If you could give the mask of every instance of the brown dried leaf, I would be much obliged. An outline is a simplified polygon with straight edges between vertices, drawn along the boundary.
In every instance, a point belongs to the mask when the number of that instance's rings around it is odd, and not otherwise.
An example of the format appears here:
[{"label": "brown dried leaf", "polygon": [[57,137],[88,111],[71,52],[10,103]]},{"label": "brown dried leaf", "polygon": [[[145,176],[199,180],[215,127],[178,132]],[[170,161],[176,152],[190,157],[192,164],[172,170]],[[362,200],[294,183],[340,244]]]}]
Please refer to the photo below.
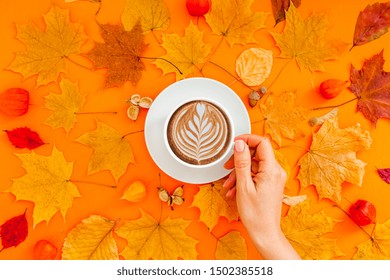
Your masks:
[{"label": "brown dried leaf", "polygon": [[97,67],[108,67],[108,76],[106,80],[106,84],[108,87],[119,86],[127,81],[131,81],[133,85],[136,85],[141,78],[142,71],[146,68],[140,58],[141,54],[145,50],[146,46],[144,42],[144,36],[140,25],[138,22],[131,31],[125,31],[121,25],[101,25],[101,34],[105,43],[96,43],[96,46],[87,54],[95,63]]}]

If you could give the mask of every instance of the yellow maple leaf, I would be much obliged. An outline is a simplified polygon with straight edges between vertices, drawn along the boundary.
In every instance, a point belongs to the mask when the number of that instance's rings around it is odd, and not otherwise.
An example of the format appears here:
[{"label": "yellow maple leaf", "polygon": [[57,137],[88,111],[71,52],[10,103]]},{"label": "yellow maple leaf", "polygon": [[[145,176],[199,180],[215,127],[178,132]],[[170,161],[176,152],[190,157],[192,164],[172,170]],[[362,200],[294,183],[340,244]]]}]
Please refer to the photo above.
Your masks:
[{"label": "yellow maple leaf", "polygon": [[231,231],[222,237],[218,239],[217,247],[215,255],[217,260],[242,260],[247,259],[247,249],[246,245],[245,240],[238,231]]},{"label": "yellow maple leaf", "polygon": [[66,60],[72,55],[80,53],[80,48],[86,39],[82,26],[77,23],[71,23],[69,20],[69,12],[54,6],[44,17],[46,25],[46,29],[42,30],[38,28],[31,23],[26,25],[17,25],[17,38],[26,45],[26,50],[20,53],[16,53],[16,57],[9,67],[9,69],[20,73],[26,77],[38,74],[37,85],[45,84],[52,81],[56,81],[59,73],[66,71]]},{"label": "yellow maple leaf", "polygon": [[131,202],[138,202],[142,200],[145,197],[146,193],[146,188],[144,184],[140,181],[134,181],[126,190],[123,195],[121,199],[124,199]]},{"label": "yellow maple leaf", "polygon": [[117,246],[113,236],[113,229],[116,224],[116,222],[97,215],[93,215],[88,218],[84,219],[68,233],[62,248],[62,260],[118,260],[119,256]]},{"label": "yellow maple leaf", "polygon": [[119,236],[127,240],[127,245],[121,254],[126,260],[139,259],[157,259],[172,260],[180,258],[181,259],[196,259],[197,254],[196,247],[197,241],[190,236],[186,235],[185,230],[190,222],[181,218],[173,219],[169,217],[160,222],[156,220],[151,216],[141,210],[142,216],[137,220],[125,222],[116,232]]},{"label": "yellow maple leaf", "polygon": [[45,156],[39,155],[33,152],[30,154],[21,154],[17,155],[22,162],[22,167],[26,170],[26,174],[21,177],[14,180],[12,186],[5,191],[15,194],[17,200],[26,200],[35,203],[33,215],[34,225],[42,221],[48,221],[59,211],[64,218],[68,209],[72,207],[73,199],[80,196],[77,188],[70,180],[73,168],[73,163],[68,163],[61,152],[54,148],[50,156]]},{"label": "yellow maple leaf", "polygon": [[245,44],[253,42],[256,42],[254,38],[253,33],[263,27],[264,27],[264,23],[268,13],[260,12],[253,12],[251,8],[253,4],[254,0],[213,0],[210,12],[205,15],[206,20],[213,32],[219,36],[225,37],[227,41],[231,46],[234,44]]},{"label": "yellow maple leaf", "polygon": [[287,177],[287,182],[291,174],[291,168],[286,157],[280,152],[278,150],[274,150],[275,159],[276,159],[278,163],[279,163],[286,173]]},{"label": "yellow maple leaf", "polygon": [[72,129],[76,121],[76,113],[80,111],[86,99],[80,94],[78,89],[78,85],[67,80],[61,80],[60,85],[61,90],[63,94],[57,94],[51,93],[45,97],[45,107],[53,112],[47,119],[43,122],[55,129],[63,127],[68,134],[71,128]]},{"label": "yellow maple leaf", "polygon": [[[210,52],[211,46],[203,42],[203,33],[194,24],[190,23],[189,27],[186,28],[184,38],[176,34],[165,34],[161,37],[163,41],[162,46],[167,52],[161,59],[155,61],[156,66],[162,69],[164,74],[175,72],[178,76],[182,76],[184,77],[193,72],[197,65],[205,63],[206,59]],[[168,63],[167,61],[171,62],[172,64]],[[177,67],[176,69],[173,65]]]},{"label": "yellow maple leaf", "polygon": [[271,33],[281,51],[280,57],[295,59],[300,68],[304,67],[311,71],[324,71],[323,61],[336,58],[341,46],[341,44],[334,42],[329,42],[325,37],[326,32],[329,27],[329,23],[324,15],[313,14],[306,19],[303,19],[294,5],[290,5],[290,7],[286,13],[286,25],[282,34]]},{"label": "yellow maple leaf", "polygon": [[358,250],[353,257],[353,259],[360,260],[360,259],[369,260],[390,260],[390,219],[382,224],[376,224],[374,231],[371,238],[358,246]]},{"label": "yellow maple leaf", "polygon": [[305,108],[295,106],[295,99],[296,97],[294,92],[286,92],[279,95],[273,93],[269,94],[265,103],[260,105],[260,110],[264,118],[264,130],[265,134],[269,134],[274,141],[281,147],[283,137],[294,140],[305,135],[300,127],[300,122],[306,119],[309,110]]},{"label": "yellow maple leaf", "polygon": [[296,206],[290,208],[286,217],[282,218],[281,225],[282,230],[286,236],[286,237],[295,249],[302,259],[315,259],[324,260],[343,255],[343,254],[336,245],[336,240],[324,236],[324,234],[331,232],[334,226],[338,221],[325,215],[323,211],[318,212],[314,214],[310,212],[310,207],[309,202],[307,199],[306,201]]},{"label": "yellow maple leaf", "polygon": [[299,160],[300,170],[297,177],[300,180],[302,188],[313,184],[316,188],[320,198],[328,198],[338,203],[341,201],[341,197],[342,183],[346,181],[356,185],[361,186],[364,173],[365,163],[356,158],[356,152],[370,147],[372,140],[368,132],[357,126],[340,129],[338,125],[338,118],[336,117],[325,121],[323,125],[313,137],[312,143],[309,151]]},{"label": "yellow maple leaf", "polygon": [[158,30],[166,30],[170,23],[170,18],[168,8],[163,0],[150,0],[146,1],[142,0],[126,0],[125,5],[124,11],[122,15],[121,20],[125,30],[129,31],[133,29],[138,20],[141,22],[142,29],[144,32]]},{"label": "yellow maple leaf", "polygon": [[192,205],[200,209],[200,221],[204,222],[211,231],[218,222],[219,217],[223,216],[230,220],[238,220],[238,213],[235,200],[227,197],[226,196],[227,189],[222,188],[223,183],[223,179],[206,185],[200,186],[198,193],[194,197]]},{"label": "yellow maple leaf", "polygon": [[92,148],[94,150],[88,166],[88,173],[93,173],[104,170],[110,170],[116,181],[124,174],[129,163],[135,163],[133,151],[129,142],[125,138],[125,137],[113,128],[104,123],[98,122],[96,130],[85,133],[81,137],[76,140],[77,141]]}]

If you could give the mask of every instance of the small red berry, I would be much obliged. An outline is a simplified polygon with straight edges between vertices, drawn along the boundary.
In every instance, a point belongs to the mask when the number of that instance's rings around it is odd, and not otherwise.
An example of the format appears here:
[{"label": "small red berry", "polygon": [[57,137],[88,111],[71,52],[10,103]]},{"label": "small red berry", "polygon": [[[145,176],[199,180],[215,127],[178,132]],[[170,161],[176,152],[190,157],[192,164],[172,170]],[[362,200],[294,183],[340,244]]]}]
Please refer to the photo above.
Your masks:
[{"label": "small red berry", "polygon": [[370,202],[365,200],[358,200],[350,207],[349,212],[349,214],[351,218],[357,225],[362,226],[368,225],[374,223],[376,218],[376,209],[374,205]]},{"label": "small red berry", "polygon": [[191,16],[202,16],[209,12],[210,8],[210,0],[186,0],[186,6],[188,11]]}]

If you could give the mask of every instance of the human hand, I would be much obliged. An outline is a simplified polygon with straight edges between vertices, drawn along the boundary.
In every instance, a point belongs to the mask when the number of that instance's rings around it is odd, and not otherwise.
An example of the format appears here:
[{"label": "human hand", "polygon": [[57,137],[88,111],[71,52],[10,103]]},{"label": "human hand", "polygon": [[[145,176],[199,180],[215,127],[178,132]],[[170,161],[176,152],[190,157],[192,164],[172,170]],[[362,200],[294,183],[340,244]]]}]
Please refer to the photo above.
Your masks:
[{"label": "human hand", "polygon": [[298,259],[299,257],[295,251],[288,242],[280,228],[281,212],[284,186],[286,181],[286,173],[276,160],[274,154],[270,141],[267,138],[256,135],[247,135],[236,137],[235,141],[234,156],[224,166],[229,169],[235,167],[233,171],[225,182],[224,187],[229,189],[226,195],[231,197],[236,196],[237,206],[242,221],[248,233],[258,250],[265,258],[278,259]]}]

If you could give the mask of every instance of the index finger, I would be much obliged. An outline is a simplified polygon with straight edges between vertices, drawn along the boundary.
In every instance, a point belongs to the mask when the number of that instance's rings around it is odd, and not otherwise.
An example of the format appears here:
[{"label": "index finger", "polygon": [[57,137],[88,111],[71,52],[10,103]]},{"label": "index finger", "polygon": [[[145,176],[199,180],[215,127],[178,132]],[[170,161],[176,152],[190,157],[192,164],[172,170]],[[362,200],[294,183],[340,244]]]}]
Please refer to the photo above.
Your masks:
[{"label": "index finger", "polygon": [[266,163],[270,162],[275,161],[275,158],[273,149],[271,144],[268,138],[257,135],[251,134],[244,134],[239,136],[238,136],[234,139],[236,140],[240,139],[246,142],[250,148],[254,148],[257,150],[256,151],[254,156],[257,161]]}]

